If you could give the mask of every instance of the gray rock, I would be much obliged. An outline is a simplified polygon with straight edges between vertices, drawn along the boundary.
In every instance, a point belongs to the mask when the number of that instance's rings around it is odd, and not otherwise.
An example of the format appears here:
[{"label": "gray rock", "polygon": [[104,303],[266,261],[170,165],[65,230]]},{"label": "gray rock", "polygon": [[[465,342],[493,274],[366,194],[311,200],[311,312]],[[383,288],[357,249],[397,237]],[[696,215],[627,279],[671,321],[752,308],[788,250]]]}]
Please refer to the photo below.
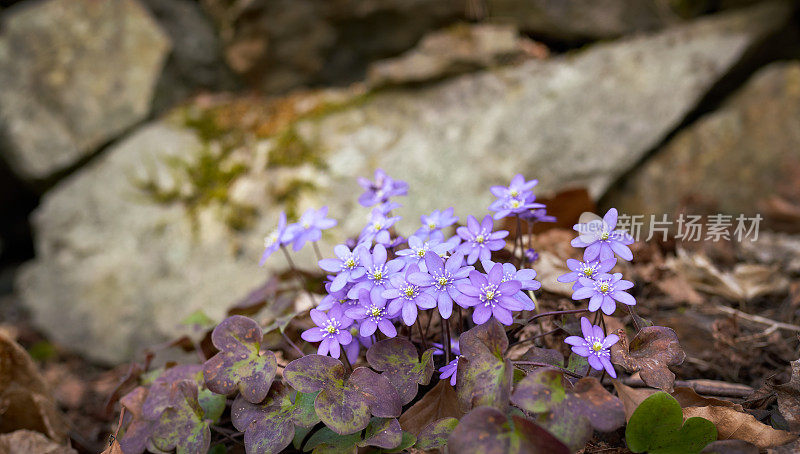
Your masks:
[{"label": "gray rock", "polygon": [[548,54],[547,48],[519,35],[518,31],[514,26],[494,24],[458,24],[442,30],[438,30],[425,36],[415,48],[395,58],[379,61],[369,66],[367,84],[371,87],[417,83],[441,79],[445,77],[486,68],[517,63],[530,58],[546,58]]},{"label": "gray rock", "polygon": [[236,89],[236,78],[223,60],[222,47],[211,19],[205,13],[199,3],[193,0],[143,0],[143,4],[147,7],[169,37],[172,44],[172,50],[167,60],[155,90],[153,110],[157,112],[163,112],[194,93],[203,90],[211,90],[215,91]]},{"label": "gray rock", "polygon": [[[113,362],[130,357],[137,348],[174,336],[180,320],[200,308],[215,319],[223,316],[226,306],[245,295],[265,278],[265,272],[257,267],[263,236],[271,230],[281,207],[293,211],[327,204],[341,225],[324,238],[323,253],[329,254],[334,242],[359,230],[369,210],[355,204],[360,190],[353,177],[370,175],[377,165],[411,184],[409,197],[403,199],[401,232],[410,230],[424,212],[454,206],[458,215],[482,215],[491,199],[488,186],[504,182],[518,172],[540,179],[541,192],[577,185],[588,186],[595,197],[665,136],[751,45],[787,17],[787,9],[773,6],[741,14],[713,18],[654,35],[595,46],[569,57],[529,62],[513,67],[467,75],[423,88],[407,88],[350,97],[292,98],[273,105],[258,99],[203,100],[139,131],[47,194],[34,217],[37,257],[20,272],[16,285],[38,325],[54,340],[99,360]],[[307,267],[316,262],[308,249],[296,258]],[[269,267],[283,267],[281,256],[268,260]]]},{"label": "gray rock", "polygon": [[485,5],[486,12],[490,20],[514,24],[524,31],[557,40],[576,41],[613,38],[632,33],[655,30],[678,22],[680,18],[672,10],[669,3],[662,0],[483,0]]},{"label": "gray rock", "polygon": [[0,148],[9,165],[22,177],[31,180],[44,179],[78,161],[121,132],[140,121],[148,114],[154,87],[169,49],[169,41],[144,8],[134,0],[93,1],[87,0],[49,0],[16,5],[4,13],[0,35]]},{"label": "gray rock", "polygon": [[[606,198],[606,202],[628,213],[674,214],[681,210],[691,214],[708,214],[721,213],[736,216],[743,214],[749,217],[759,213],[764,217],[764,225],[797,232],[800,194],[800,86],[800,61],[772,63],[760,70],[733,96],[719,109],[701,118],[681,132],[619,184]],[[791,217],[784,207],[791,208],[794,203],[795,211]]]}]

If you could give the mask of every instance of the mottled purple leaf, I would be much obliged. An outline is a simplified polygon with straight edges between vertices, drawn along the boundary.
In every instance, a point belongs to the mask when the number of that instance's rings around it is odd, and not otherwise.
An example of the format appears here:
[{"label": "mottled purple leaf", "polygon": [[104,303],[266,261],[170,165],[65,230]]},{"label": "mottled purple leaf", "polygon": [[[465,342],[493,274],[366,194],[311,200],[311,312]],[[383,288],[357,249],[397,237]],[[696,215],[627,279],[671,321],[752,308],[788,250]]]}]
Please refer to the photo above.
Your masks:
[{"label": "mottled purple leaf", "polygon": [[204,454],[208,451],[211,439],[208,421],[203,419],[203,411],[197,399],[197,386],[195,382],[188,380],[184,380],[173,383],[170,395],[170,402],[161,415],[150,441],[156,448],[162,451],[171,451],[175,449],[179,452],[189,454]]},{"label": "mottled purple leaf", "polygon": [[203,378],[202,365],[179,365],[163,371],[155,378],[149,388],[146,399],[142,407],[143,418],[150,420],[156,420],[170,403],[170,399],[172,394],[173,383],[185,380],[190,380],[201,385]]},{"label": "mottled purple leaf", "polygon": [[686,355],[679,343],[676,333],[670,328],[659,326],[649,326],[641,329],[632,340],[629,346],[625,332],[619,329],[620,340],[611,349],[611,361],[615,364],[622,366],[630,373],[639,372],[642,381],[649,386],[663,390],[670,394],[673,390],[675,375],[669,370],[669,366],[682,364]]},{"label": "mottled purple leaf", "polygon": [[459,453],[490,454],[567,454],[571,451],[562,443],[544,429],[529,420],[516,416],[509,418],[502,412],[493,407],[476,407],[471,412],[464,416],[448,438],[447,444],[450,452]]},{"label": "mottled purple leaf", "polygon": [[477,326],[460,335],[461,357],[459,361],[457,373],[457,390],[460,404],[465,412],[476,406],[490,406],[500,409],[505,409],[508,405],[513,373],[513,367],[510,361],[504,357],[504,353],[508,346],[508,340],[502,326],[496,320],[492,319],[482,325]]},{"label": "mottled purple leaf", "polygon": [[387,418],[392,418],[399,417],[402,411],[402,403],[399,395],[396,390],[385,376],[378,374],[366,367],[361,367],[355,369],[348,380],[348,384],[352,387],[369,406],[371,414],[378,417]]},{"label": "mottled purple leaf", "polygon": [[304,356],[289,363],[284,370],[283,376],[287,383],[296,390],[306,393],[312,393],[323,389],[335,383],[342,383],[345,377],[345,369],[342,363],[337,359],[327,356],[313,354]]},{"label": "mottled purple leaf", "polygon": [[447,444],[448,437],[458,424],[459,420],[455,418],[443,418],[426,425],[419,434],[415,447],[422,450],[430,450],[439,448]]},{"label": "mottled purple leaf", "polygon": [[275,381],[263,402],[259,404],[253,404],[249,402],[241,395],[237,396],[231,407],[231,419],[235,428],[244,432],[244,441],[247,452],[251,454],[259,453],[264,454],[278,453],[291,443],[294,436],[294,425],[292,421],[293,410],[290,395],[292,390]]},{"label": "mottled purple leaf", "polygon": [[249,402],[256,403],[262,401],[269,390],[277,369],[277,362],[274,354],[270,351],[261,352],[260,348],[263,335],[260,326],[253,319],[240,315],[235,315],[226,319],[217,326],[212,333],[212,341],[215,347],[221,351],[204,363],[203,370],[207,388],[219,394],[230,395],[238,390]]},{"label": "mottled purple leaf", "polygon": [[418,355],[416,347],[406,338],[395,337],[377,342],[370,347],[365,355],[371,367],[382,372],[399,392],[403,404],[409,403],[416,397],[418,390],[418,385],[425,385],[429,383],[433,373],[434,367],[432,359],[433,349],[429,349],[423,353],[421,361]]},{"label": "mottled purple leaf", "polygon": [[622,402],[603,388],[596,378],[582,378],[573,386],[559,369],[542,368],[533,372],[518,383],[511,397],[511,403],[536,416],[535,420],[572,449],[577,450],[583,447],[595,431],[610,432],[625,424],[625,415]]},{"label": "mottled purple leaf", "polygon": [[402,430],[397,419],[391,418],[372,418],[365,431],[364,439],[357,444],[360,447],[372,446],[387,449],[393,449],[400,445],[402,438]]},{"label": "mottled purple leaf", "polygon": [[127,427],[123,436],[119,438],[120,445],[124,452],[128,454],[140,454],[146,449],[146,445],[155,428],[155,422],[143,419],[142,408],[148,393],[148,389],[142,386],[139,386],[121,398],[120,403],[133,418]]},{"label": "mottled purple leaf", "polygon": [[[519,360],[533,362],[537,362],[559,367],[564,367],[564,356],[557,350],[537,347],[533,346],[526,351]],[[519,365],[518,367],[526,372],[532,372],[536,366],[524,365]]]}]

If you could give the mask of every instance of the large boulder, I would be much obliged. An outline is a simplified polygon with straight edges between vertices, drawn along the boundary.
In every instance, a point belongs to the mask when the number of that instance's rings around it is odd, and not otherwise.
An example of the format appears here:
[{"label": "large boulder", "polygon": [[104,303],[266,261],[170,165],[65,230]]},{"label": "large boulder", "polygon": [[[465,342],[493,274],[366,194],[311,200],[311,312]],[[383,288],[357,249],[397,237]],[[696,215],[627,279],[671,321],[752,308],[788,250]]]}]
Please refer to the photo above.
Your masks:
[{"label": "large boulder", "polygon": [[[113,362],[130,357],[137,348],[175,335],[179,320],[199,309],[218,319],[232,301],[244,296],[266,277],[257,266],[264,234],[271,230],[281,208],[296,213],[309,206],[331,205],[331,215],[340,219],[340,226],[325,239],[323,251],[329,253],[332,242],[358,231],[368,211],[354,203],[360,191],[353,177],[370,175],[377,166],[410,183],[409,197],[402,200],[405,232],[415,224],[423,212],[454,206],[458,215],[482,215],[490,201],[489,185],[502,183],[518,172],[540,179],[542,192],[581,184],[597,196],[669,133],[714,83],[754,44],[789,16],[786,8],[774,5],[745,13],[711,18],[654,35],[594,46],[574,55],[467,75],[430,85],[359,94],[295,97],[269,104],[260,99],[201,100],[139,130],[46,195],[34,216],[37,256],[18,276],[17,287],[38,325],[56,341],[98,360]],[[315,262],[307,250],[297,260],[308,265]],[[270,267],[284,266],[280,255],[268,261]]]},{"label": "large boulder", "polygon": [[135,0],[94,1],[90,0],[48,0],[19,4],[4,12],[0,26],[0,151],[7,162],[21,177],[30,180],[42,180],[70,166],[125,130],[145,118],[149,112],[153,91],[170,48],[169,40],[144,8]]},{"label": "large boulder", "polygon": [[781,207],[795,205],[795,211],[800,209],[800,138],[800,61],[774,63],[760,70],[719,109],[699,119],[668,142],[665,146],[622,181],[606,198],[607,202],[628,213],[637,214],[675,214],[682,209],[691,214],[721,214],[755,216],[758,212],[774,227],[781,228]]},{"label": "large boulder", "polygon": [[652,31],[679,22],[680,18],[671,8],[669,3],[662,0],[483,0],[485,4],[485,13],[490,20],[516,24],[521,30],[552,39],[567,41],[580,41],[612,38],[636,32]]},{"label": "large boulder", "polygon": [[270,93],[281,93],[293,88],[312,85],[350,82],[361,79],[369,62],[398,54],[410,48],[427,32],[453,22],[464,17],[464,0],[253,0],[245,2],[228,0],[202,0],[203,4],[217,23],[225,48],[225,55],[229,65],[251,85]]}]

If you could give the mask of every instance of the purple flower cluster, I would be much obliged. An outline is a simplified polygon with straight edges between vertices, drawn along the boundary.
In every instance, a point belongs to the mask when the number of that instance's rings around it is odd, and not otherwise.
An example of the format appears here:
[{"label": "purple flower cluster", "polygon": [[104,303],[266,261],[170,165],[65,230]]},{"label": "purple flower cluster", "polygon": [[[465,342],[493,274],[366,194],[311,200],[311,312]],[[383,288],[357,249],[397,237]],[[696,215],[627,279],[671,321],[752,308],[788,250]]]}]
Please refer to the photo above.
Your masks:
[{"label": "purple flower cluster", "polygon": [[392,179],[381,169],[376,169],[374,174],[375,182],[362,177],[358,178],[358,182],[366,191],[357,199],[362,206],[369,207],[387,202],[391,196],[407,196],[408,186],[406,182]]},{"label": "purple flower cluster", "polygon": [[490,189],[492,193],[497,199],[489,206],[489,210],[495,212],[494,219],[498,220],[513,214],[522,217],[529,216],[533,210],[542,209],[546,206],[535,202],[535,196],[532,190],[535,185],[538,184],[538,180],[534,180],[526,181],[521,173],[511,179],[509,186],[494,186]]},{"label": "purple flower cluster", "polygon": [[571,242],[574,247],[585,247],[584,262],[568,258],[567,263],[570,272],[558,277],[559,282],[574,282],[572,299],[577,300],[589,299],[588,309],[593,312],[601,309],[606,316],[615,313],[617,302],[632,306],[636,304],[636,300],[626,291],[633,287],[633,283],[622,279],[622,273],[609,274],[617,263],[616,253],[622,260],[631,260],[633,256],[628,246],[634,241],[624,230],[614,230],[617,222],[617,209],[611,208],[602,219],[596,219],[585,223],[577,224],[573,227],[580,235]]},{"label": "purple flower cluster", "polygon": [[610,347],[616,343],[619,339],[618,335],[612,334],[605,336],[603,330],[600,326],[592,325],[586,317],[580,319],[583,337],[577,336],[568,336],[564,342],[572,346],[572,351],[576,354],[587,358],[589,364],[593,369],[600,370],[605,369],[612,378],[616,378],[616,374],[613,366],[610,360]]},{"label": "purple flower cluster", "polygon": [[266,261],[278,248],[291,244],[294,251],[300,251],[307,241],[316,242],[321,238],[321,231],[337,226],[337,221],[326,217],[329,208],[326,206],[318,210],[310,209],[305,212],[296,223],[287,225],[287,220],[285,212],[281,212],[279,216],[279,220],[277,228],[266,237],[264,241],[265,250],[259,263],[261,267]]},{"label": "purple flower cluster", "polygon": [[[343,350],[351,360],[357,358],[361,348],[371,345],[378,333],[389,338],[397,335],[396,322],[410,326],[418,322],[419,310],[436,309],[443,320],[450,319],[455,303],[465,309],[472,308],[472,320],[480,325],[493,317],[505,325],[511,325],[515,311],[534,309],[534,303],[528,293],[541,287],[532,269],[519,269],[509,263],[493,263],[491,253],[504,248],[507,230],[494,230],[492,217],[488,214],[480,221],[469,215],[466,225],[456,229],[457,235],[447,237],[443,231],[458,221],[453,208],[435,211],[420,218],[421,227],[406,240],[392,231],[399,218],[390,214],[399,204],[391,201],[390,197],[407,194],[408,184],[395,180],[379,169],[375,173],[375,181],[359,179],[366,192],[358,199],[362,205],[373,208],[368,222],[357,239],[334,247],[334,257],[319,259],[318,266],[330,274],[325,285],[327,293],[310,315],[316,326],[303,332],[302,338],[310,342],[319,342],[318,353],[339,358]],[[317,211],[309,210],[294,224],[287,226],[284,214],[280,218],[278,228],[270,235],[263,261],[280,246],[292,244],[296,251],[309,241],[318,241],[323,229],[332,227],[336,222],[326,218],[327,207]],[[508,187],[494,187],[492,193],[505,200],[523,200],[525,209],[508,211],[543,220],[547,215],[535,201],[531,190],[536,183],[517,176]],[[442,378],[455,385],[458,355],[454,360],[440,369]],[[485,273],[473,267],[479,259]]]}]

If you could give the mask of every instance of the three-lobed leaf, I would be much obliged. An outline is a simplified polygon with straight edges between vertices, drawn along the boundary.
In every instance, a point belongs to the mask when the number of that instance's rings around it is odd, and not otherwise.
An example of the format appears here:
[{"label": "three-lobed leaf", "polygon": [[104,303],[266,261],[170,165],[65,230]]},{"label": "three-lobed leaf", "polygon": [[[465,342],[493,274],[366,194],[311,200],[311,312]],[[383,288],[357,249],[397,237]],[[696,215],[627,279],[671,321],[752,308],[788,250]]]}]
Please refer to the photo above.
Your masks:
[{"label": "three-lobed leaf", "polygon": [[630,373],[639,372],[642,381],[649,386],[663,390],[669,393],[673,391],[675,376],[668,367],[683,363],[686,355],[679,343],[677,335],[671,328],[659,326],[648,326],[641,329],[629,344],[623,331],[619,332],[620,341],[611,348],[611,359],[612,363],[622,366]]},{"label": "three-lobed leaf", "polygon": [[447,444],[450,452],[461,453],[488,454],[570,454],[570,449],[543,428],[525,418],[513,415],[510,419],[505,413],[495,408],[483,406],[474,409],[464,416],[449,436]]},{"label": "three-lobed leaf", "polygon": [[238,390],[245,399],[252,403],[261,402],[267,394],[277,371],[277,360],[271,351],[260,352],[260,348],[263,335],[261,328],[253,319],[240,315],[233,315],[222,322],[212,331],[212,342],[219,352],[203,364],[203,371],[207,388],[216,393],[226,395],[232,394]]},{"label": "three-lobed leaf", "polygon": [[536,421],[574,450],[581,449],[591,437],[594,431],[609,432],[621,427],[625,422],[625,415],[622,402],[603,388],[596,378],[584,378],[572,385],[560,370],[548,368],[540,368],[520,381],[511,397],[511,402],[526,411],[537,415]]},{"label": "three-lobed leaf", "polygon": [[450,417],[440,419],[429,424],[420,431],[415,447],[424,450],[430,450],[440,448],[446,445],[449,436],[459,423],[458,419]]},{"label": "three-lobed leaf", "polygon": [[430,382],[434,369],[432,357],[433,349],[425,351],[420,360],[416,348],[408,339],[396,337],[377,342],[368,349],[366,357],[371,367],[383,373],[397,390],[404,405],[410,402],[416,397],[418,390],[418,385],[426,385]]},{"label": "three-lobed leaf", "polygon": [[203,418],[203,411],[197,399],[198,392],[196,384],[188,379],[172,383],[169,402],[161,415],[150,439],[153,446],[159,450],[168,452],[174,450],[188,454],[203,454],[208,451],[211,439],[209,421]]},{"label": "three-lobed leaf", "polygon": [[364,429],[369,423],[371,415],[384,418],[399,417],[402,410],[402,402],[395,388],[386,377],[366,368],[358,368],[345,380],[344,365],[336,359],[319,355],[307,355],[288,364],[284,371],[284,378],[289,385],[301,392],[319,392],[314,401],[316,415],[331,429],[338,434],[347,435]]},{"label": "three-lobed leaf", "polygon": [[458,395],[461,406],[464,411],[480,406],[489,406],[503,410],[508,406],[513,374],[513,367],[508,359],[503,355],[508,347],[508,340],[504,329],[496,320],[492,319],[482,325],[477,326],[461,334],[459,342],[461,351],[457,372],[457,387]]},{"label": "three-lobed leaf", "polygon": [[244,432],[244,441],[248,454],[262,454],[277,453],[281,451],[291,443],[295,435],[295,426],[310,427],[319,421],[313,409],[313,400],[314,394],[306,394],[294,391],[279,382],[275,382],[263,402],[256,404],[252,404],[241,395],[237,396],[231,407],[231,419],[235,428]]}]

